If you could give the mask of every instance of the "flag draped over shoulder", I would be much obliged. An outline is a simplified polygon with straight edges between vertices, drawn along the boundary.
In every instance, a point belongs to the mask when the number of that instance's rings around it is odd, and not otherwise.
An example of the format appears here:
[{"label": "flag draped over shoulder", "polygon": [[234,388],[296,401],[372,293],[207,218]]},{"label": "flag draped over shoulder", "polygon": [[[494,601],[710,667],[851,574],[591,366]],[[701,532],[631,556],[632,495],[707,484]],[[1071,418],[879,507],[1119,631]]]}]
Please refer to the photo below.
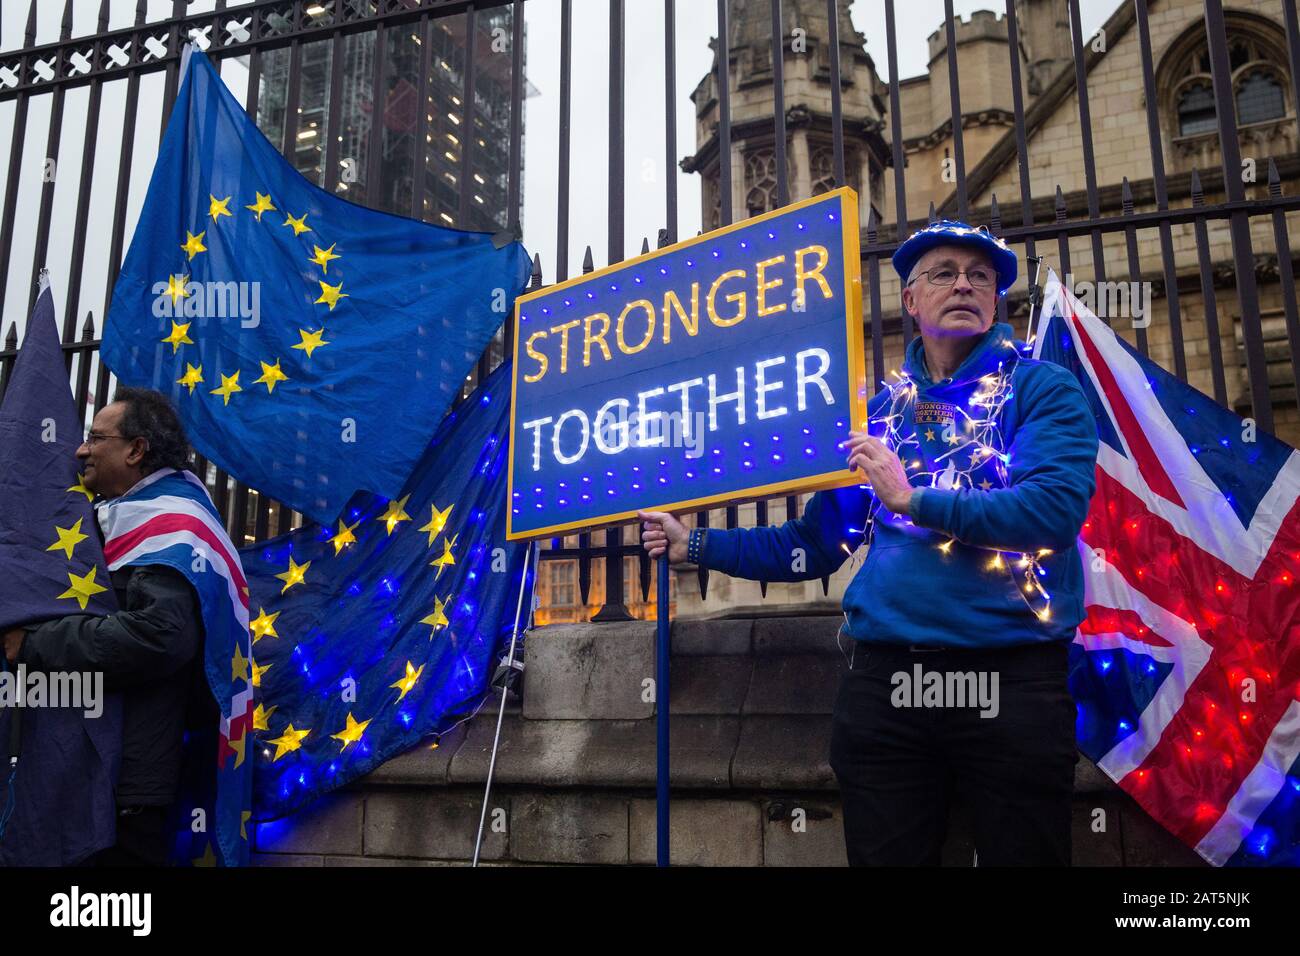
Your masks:
[{"label": "flag draped over shoulder", "polygon": [[356,490],[396,496],[476,360],[505,319],[528,278],[530,259],[519,242],[496,243],[491,235],[447,229],[359,206],[318,188],[294,170],[231,95],[206,57],[196,49],[190,56],[127,257],[114,289],[101,351],[105,361],[124,384],[157,388],[173,397],[195,449],[232,475],[318,521],[331,522]]},{"label": "flag draped over shoulder", "polygon": [[1097,488],[1080,535],[1087,615],[1072,645],[1070,687],[1078,707],[1078,746],[1154,818],[1212,864],[1300,865],[1300,610],[1300,453],[1166,372],[1116,335],[1050,274],[1034,352],[1074,372],[1094,411],[1099,432]]},{"label": "flag draped over shoulder", "polygon": [[[51,291],[47,286],[40,294],[0,410],[0,634],[12,628],[78,613],[103,616],[118,609],[97,534],[89,493],[83,486],[74,453],[82,440],[83,423],[79,420],[60,346]],[[114,789],[120,764],[122,720],[120,695],[104,695],[102,713],[88,717],[86,707],[25,706],[21,719],[21,757],[14,780],[11,816],[0,840],[0,865],[70,866],[115,843]],[[0,710],[0,754],[7,754],[13,710]],[[0,789],[0,809],[9,797]]]},{"label": "flag draped over shoulder", "polygon": [[323,792],[339,787],[450,725],[482,701],[503,643],[508,640],[519,608],[521,631],[531,611],[533,573],[522,583],[528,544],[507,542],[505,532],[507,440],[510,393],[510,365],[499,368],[443,422],[401,495],[394,499],[358,494],[334,526],[310,525],[241,551],[252,597],[253,677],[256,686],[254,819],[271,820],[290,813]]},{"label": "flag draped over shoulder", "polygon": [[[174,807],[176,837],[172,854],[175,862],[235,866],[248,862],[249,845],[246,823],[249,815],[252,766],[245,751],[253,712],[254,665],[250,658],[247,584],[238,555],[204,486],[190,472],[164,468],[150,474],[125,494],[100,506],[100,522],[105,534],[104,553],[110,569],[159,564],[183,573],[198,597],[204,632],[204,674],[215,705],[213,719],[187,733],[182,771],[181,791]],[[196,810],[202,810],[203,827],[195,828]]]}]

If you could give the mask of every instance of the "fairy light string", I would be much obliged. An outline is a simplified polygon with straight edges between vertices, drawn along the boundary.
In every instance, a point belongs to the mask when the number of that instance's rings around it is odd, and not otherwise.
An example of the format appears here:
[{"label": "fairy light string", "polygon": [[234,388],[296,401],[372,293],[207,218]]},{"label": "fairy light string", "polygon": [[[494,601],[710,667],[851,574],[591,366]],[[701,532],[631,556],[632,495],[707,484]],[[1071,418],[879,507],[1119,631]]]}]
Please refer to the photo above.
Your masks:
[{"label": "fairy light string", "polygon": [[[1000,425],[1004,407],[1013,396],[1012,372],[1015,362],[999,361],[997,371],[981,376],[965,407],[956,404],[954,423],[943,430],[942,439],[948,448],[933,458],[933,466],[928,468],[912,413],[920,388],[906,371],[890,370],[892,380],[880,383],[889,395],[880,412],[870,418],[868,430],[899,457],[914,487],[981,490],[1009,487],[1007,468],[1011,461]],[[1027,606],[1042,621],[1050,620],[1051,596],[1040,580],[1048,574],[1039,561],[1053,553],[1049,548],[1028,552],[994,548],[979,548],[989,553],[986,572],[1010,575]],[[876,515],[882,505],[877,497],[873,502],[867,518],[867,545],[873,543]],[[947,556],[958,539],[951,537],[936,546]],[[1004,346],[1014,353],[1015,344],[1007,341]],[[910,518],[899,516],[899,520],[912,525]]]}]

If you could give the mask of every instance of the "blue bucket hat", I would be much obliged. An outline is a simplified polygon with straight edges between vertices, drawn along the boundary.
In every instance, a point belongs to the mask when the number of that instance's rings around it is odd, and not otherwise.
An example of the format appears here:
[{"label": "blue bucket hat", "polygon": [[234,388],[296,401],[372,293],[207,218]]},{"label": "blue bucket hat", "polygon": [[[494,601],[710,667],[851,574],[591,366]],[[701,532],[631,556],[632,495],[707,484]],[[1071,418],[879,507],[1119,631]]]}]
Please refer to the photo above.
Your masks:
[{"label": "blue bucket hat", "polygon": [[896,251],[892,258],[892,262],[904,285],[918,260],[931,249],[945,245],[964,245],[977,247],[989,255],[997,274],[997,292],[1002,296],[1015,282],[1018,270],[1016,253],[1001,239],[994,236],[983,226],[976,228],[960,221],[939,220],[912,234]]}]

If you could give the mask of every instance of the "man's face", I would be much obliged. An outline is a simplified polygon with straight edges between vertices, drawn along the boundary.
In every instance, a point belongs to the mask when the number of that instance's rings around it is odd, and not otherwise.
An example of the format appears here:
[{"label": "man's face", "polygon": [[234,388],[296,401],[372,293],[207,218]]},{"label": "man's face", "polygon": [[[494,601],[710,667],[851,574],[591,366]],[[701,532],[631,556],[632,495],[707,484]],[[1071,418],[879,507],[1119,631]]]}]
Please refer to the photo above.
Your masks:
[{"label": "man's face", "polygon": [[[904,306],[917,323],[921,334],[930,338],[971,336],[981,334],[990,328],[995,316],[997,293],[996,271],[989,256],[979,249],[958,245],[934,247],[920,259],[914,272],[915,281],[905,287],[902,294]],[[957,274],[954,282],[947,286],[935,283],[931,277],[945,271]],[[992,280],[983,289],[970,281],[969,271],[981,272]]]},{"label": "man's face", "polygon": [[143,478],[141,463],[147,448],[147,441],[141,437],[127,439],[120,428],[125,406],[120,403],[106,405],[94,418],[91,429],[91,437],[78,448],[76,455],[83,467],[85,487],[105,498],[118,498]]}]

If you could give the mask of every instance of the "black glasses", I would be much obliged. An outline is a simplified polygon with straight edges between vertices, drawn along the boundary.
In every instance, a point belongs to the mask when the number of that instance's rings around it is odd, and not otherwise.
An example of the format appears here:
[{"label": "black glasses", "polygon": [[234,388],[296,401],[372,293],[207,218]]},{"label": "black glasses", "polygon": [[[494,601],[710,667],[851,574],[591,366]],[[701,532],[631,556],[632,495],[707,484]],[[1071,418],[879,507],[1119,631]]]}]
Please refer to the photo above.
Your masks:
[{"label": "black glasses", "polygon": [[978,266],[967,270],[956,270],[950,267],[938,267],[920,272],[917,277],[926,275],[930,284],[941,287],[948,287],[954,285],[959,274],[965,274],[971,286],[978,289],[986,289],[992,287],[995,283],[997,278],[996,271],[987,267]]}]

